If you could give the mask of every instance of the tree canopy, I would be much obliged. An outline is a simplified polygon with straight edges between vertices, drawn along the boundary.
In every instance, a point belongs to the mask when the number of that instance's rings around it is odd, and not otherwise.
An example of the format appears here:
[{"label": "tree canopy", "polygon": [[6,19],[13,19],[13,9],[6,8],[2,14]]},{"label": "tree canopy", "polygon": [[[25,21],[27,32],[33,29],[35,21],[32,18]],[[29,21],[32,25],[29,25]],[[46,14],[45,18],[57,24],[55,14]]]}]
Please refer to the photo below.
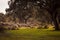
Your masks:
[{"label": "tree canopy", "polygon": [[[59,30],[59,25],[58,26],[57,17],[58,17],[58,12],[57,12],[60,7],[60,3],[59,2],[60,2],[60,0],[11,0],[8,2],[9,8],[8,9],[6,9],[7,14],[9,12],[10,13],[16,14],[18,18],[21,20],[21,21],[26,23],[29,18],[32,18],[36,20],[36,19],[39,19],[40,21],[47,22],[47,20],[50,22],[52,21],[55,26],[55,28],[56,30]],[[46,20],[46,19],[48,19]]]}]

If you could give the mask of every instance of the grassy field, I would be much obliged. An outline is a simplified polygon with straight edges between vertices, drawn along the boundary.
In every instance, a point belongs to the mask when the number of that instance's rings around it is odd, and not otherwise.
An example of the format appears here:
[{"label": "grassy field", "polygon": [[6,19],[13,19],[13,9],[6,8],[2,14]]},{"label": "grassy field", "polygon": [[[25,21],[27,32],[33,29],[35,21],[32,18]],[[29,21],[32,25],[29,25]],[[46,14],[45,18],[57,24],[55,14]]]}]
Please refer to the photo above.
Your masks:
[{"label": "grassy field", "polygon": [[0,33],[0,40],[60,40],[60,31],[55,31],[44,29],[22,29],[18,30],[12,30],[8,31],[5,33]]}]

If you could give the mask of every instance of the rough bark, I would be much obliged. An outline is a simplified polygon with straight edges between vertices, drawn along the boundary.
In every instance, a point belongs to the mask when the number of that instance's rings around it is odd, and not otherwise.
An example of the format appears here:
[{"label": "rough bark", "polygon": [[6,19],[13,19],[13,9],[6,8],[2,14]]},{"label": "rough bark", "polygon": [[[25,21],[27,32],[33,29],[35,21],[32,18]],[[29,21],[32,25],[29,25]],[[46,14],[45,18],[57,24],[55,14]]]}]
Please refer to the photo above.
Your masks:
[{"label": "rough bark", "polygon": [[53,18],[53,22],[55,27],[55,30],[59,30],[59,25],[56,18]]}]

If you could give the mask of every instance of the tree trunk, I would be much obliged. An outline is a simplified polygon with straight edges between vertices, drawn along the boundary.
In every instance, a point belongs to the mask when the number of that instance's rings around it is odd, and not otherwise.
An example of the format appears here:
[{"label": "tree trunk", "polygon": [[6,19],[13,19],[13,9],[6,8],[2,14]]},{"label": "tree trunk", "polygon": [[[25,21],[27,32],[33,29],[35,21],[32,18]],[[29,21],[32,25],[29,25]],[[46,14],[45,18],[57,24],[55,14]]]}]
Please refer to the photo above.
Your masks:
[{"label": "tree trunk", "polygon": [[25,24],[27,24],[27,19],[24,20]]},{"label": "tree trunk", "polygon": [[55,27],[55,30],[59,30],[59,25],[56,18],[54,17],[52,17],[53,22]]},{"label": "tree trunk", "polygon": [[52,21],[55,27],[55,30],[59,30],[59,24],[57,20],[57,14],[58,14],[56,10],[54,11],[49,11],[51,16]]}]

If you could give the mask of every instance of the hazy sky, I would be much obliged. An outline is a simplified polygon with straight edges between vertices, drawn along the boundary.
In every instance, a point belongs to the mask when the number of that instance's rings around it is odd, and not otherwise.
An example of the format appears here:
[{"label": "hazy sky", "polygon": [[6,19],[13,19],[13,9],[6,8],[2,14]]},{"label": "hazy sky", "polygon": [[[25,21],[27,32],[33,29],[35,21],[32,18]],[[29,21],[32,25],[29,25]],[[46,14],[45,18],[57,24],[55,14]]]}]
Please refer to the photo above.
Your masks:
[{"label": "hazy sky", "polygon": [[3,12],[5,15],[5,9],[8,8],[8,1],[10,0],[0,0],[0,12]]}]

